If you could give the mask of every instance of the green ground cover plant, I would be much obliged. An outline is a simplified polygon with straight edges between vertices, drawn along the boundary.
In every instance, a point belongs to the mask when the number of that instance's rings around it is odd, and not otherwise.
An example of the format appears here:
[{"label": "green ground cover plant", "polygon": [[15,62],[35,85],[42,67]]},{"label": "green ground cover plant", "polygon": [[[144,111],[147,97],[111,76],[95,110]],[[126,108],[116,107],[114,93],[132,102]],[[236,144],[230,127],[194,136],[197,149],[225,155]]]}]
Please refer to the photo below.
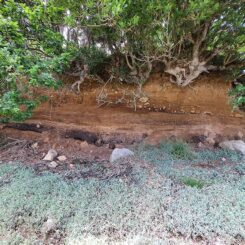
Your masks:
[{"label": "green ground cover plant", "polygon": [[[166,244],[170,241],[174,244],[192,244],[192,242],[214,242],[218,239],[225,244],[240,243],[244,242],[245,236],[244,230],[245,216],[245,180],[241,170],[244,162],[238,153],[219,150],[206,150],[202,152],[196,152],[188,145],[188,149],[196,155],[194,160],[179,159],[179,155],[175,158],[172,153],[175,143],[167,142],[157,147],[141,145],[137,148],[136,157],[130,160],[133,168],[127,175],[107,179],[99,178],[80,178],[68,179],[67,175],[72,176],[70,171],[58,174],[47,172],[36,172],[30,167],[15,163],[8,164],[0,163],[0,235],[2,244],[42,244],[46,239],[64,244],[93,244],[139,244],[153,241],[157,244]],[[211,165],[211,159],[215,162],[225,155],[229,161],[229,164],[223,164],[214,168],[199,168],[199,160],[208,161],[200,158],[208,151],[207,158]],[[55,220],[55,228],[48,234],[43,234],[43,226],[48,219]],[[74,171],[82,171],[81,167]]]},{"label": "green ground cover plant", "polygon": [[192,178],[188,178],[186,177],[182,179],[183,183],[188,186],[193,187],[200,189],[204,187],[205,183],[205,182],[202,181],[197,179]]}]

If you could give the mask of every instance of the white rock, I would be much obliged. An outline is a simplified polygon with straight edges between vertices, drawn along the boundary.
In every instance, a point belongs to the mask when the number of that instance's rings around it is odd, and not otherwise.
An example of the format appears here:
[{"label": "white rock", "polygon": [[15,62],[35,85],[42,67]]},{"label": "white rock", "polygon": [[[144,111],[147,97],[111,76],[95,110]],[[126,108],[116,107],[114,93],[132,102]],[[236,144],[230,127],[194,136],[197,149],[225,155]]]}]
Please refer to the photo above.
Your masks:
[{"label": "white rock", "polygon": [[197,146],[199,147],[197,148],[203,148],[204,146],[205,145],[201,142],[199,142]]},{"label": "white rock", "polygon": [[53,168],[55,168],[59,165],[54,161],[53,161],[49,163],[48,166],[48,167]]},{"label": "white rock", "polygon": [[48,161],[53,161],[54,159],[55,158],[56,158],[58,154],[57,153],[54,149],[50,149],[43,159],[43,160]]},{"label": "white rock", "polygon": [[220,147],[224,149],[234,150],[239,152],[243,154],[244,156],[245,154],[245,142],[244,142],[241,140],[231,140],[229,141],[224,141],[219,144]]},{"label": "white rock", "polygon": [[43,234],[51,232],[53,230],[55,230],[56,226],[56,221],[53,219],[49,218],[43,225],[41,230]]},{"label": "white rock", "polygon": [[112,153],[110,157],[110,161],[111,163],[119,159],[124,158],[131,156],[135,155],[133,154],[135,153],[130,150],[125,148],[119,149],[120,148],[115,148]]},{"label": "white rock", "polygon": [[206,140],[207,143],[211,145],[214,145],[215,143],[215,142],[214,138],[210,137],[209,136]]},{"label": "white rock", "polygon": [[139,100],[140,102],[145,103],[149,101],[149,98],[147,97],[141,97]]},{"label": "white rock", "polygon": [[57,159],[60,161],[66,161],[67,159],[67,157],[63,155],[62,156],[58,156]]},{"label": "white rock", "polygon": [[37,149],[38,147],[38,142],[36,142],[31,145],[31,146],[33,149]]},{"label": "white rock", "polygon": [[243,137],[243,133],[239,131],[237,134],[237,137],[240,139],[244,138]]},{"label": "white rock", "polygon": [[81,148],[85,148],[89,146],[89,144],[85,141],[84,141],[80,143]]}]

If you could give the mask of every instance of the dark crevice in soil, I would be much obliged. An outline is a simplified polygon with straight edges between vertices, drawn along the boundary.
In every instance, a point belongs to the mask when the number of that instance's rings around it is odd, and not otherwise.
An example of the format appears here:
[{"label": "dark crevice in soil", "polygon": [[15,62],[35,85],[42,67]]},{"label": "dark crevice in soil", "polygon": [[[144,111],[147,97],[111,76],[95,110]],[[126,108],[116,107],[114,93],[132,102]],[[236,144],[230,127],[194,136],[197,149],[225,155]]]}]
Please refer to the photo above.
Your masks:
[{"label": "dark crevice in soil", "polygon": [[35,124],[21,123],[11,123],[13,124],[8,124],[3,127],[6,128],[10,128],[19,130],[24,131],[30,131],[40,133],[47,131],[53,128],[49,127],[47,127],[39,124]]},{"label": "dark crevice in soil", "polygon": [[65,136],[67,138],[71,138],[77,140],[85,141],[90,144],[94,144],[99,140],[99,136],[96,134],[91,132],[78,130],[73,130],[69,131],[66,131]]}]

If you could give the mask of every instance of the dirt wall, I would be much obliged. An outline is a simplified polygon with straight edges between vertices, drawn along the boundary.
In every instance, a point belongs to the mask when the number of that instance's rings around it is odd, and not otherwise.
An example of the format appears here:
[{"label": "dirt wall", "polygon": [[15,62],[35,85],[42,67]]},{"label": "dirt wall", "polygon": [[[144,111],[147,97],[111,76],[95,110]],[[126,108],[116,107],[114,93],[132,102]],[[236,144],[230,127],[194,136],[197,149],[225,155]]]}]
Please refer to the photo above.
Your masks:
[{"label": "dirt wall", "polygon": [[100,107],[96,102],[96,98],[101,92],[103,88],[108,100],[117,101],[125,91],[132,94],[135,88],[133,86],[116,83],[109,84],[105,87],[103,84],[87,81],[82,88],[82,92],[78,94],[69,90],[73,81],[66,80],[66,86],[62,89],[56,92],[49,92],[50,101],[45,103],[36,110],[32,119],[27,122],[31,123],[42,124],[63,131],[67,129],[81,129],[106,135],[113,134],[117,137],[130,137],[142,135],[148,135],[148,140],[154,142],[158,142],[163,138],[174,136],[179,137],[184,137],[192,135],[199,135],[203,134],[208,135],[214,133],[218,135],[231,138],[237,135],[245,135],[245,120],[244,116],[241,112],[233,111],[229,103],[229,99],[227,94],[230,88],[230,83],[226,81],[226,77],[221,74],[207,74],[201,76],[199,80],[189,86],[184,88],[180,88],[175,85],[170,83],[168,77],[162,77],[160,73],[153,75],[143,88],[144,94],[136,103],[137,107],[136,112],[132,106],[130,96],[126,97],[122,104],[118,103],[110,103]]}]

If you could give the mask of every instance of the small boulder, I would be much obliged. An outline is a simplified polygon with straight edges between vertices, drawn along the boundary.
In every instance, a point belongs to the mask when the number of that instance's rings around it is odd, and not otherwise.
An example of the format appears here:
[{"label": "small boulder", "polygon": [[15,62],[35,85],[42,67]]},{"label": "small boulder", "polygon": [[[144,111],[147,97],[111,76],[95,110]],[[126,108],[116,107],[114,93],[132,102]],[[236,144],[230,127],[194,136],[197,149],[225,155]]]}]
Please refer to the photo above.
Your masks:
[{"label": "small boulder", "polygon": [[245,154],[245,142],[241,140],[232,140],[228,141],[224,141],[219,144],[220,147],[224,149],[234,150],[239,152],[243,154],[244,156]]},{"label": "small boulder", "polygon": [[36,142],[32,144],[31,147],[33,149],[37,149],[38,147],[38,142]]},{"label": "small boulder", "polygon": [[63,155],[59,156],[58,155],[57,159],[62,162],[67,160],[67,157]]},{"label": "small boulder", "polygon": [[112,153],[110,157],[110,161],[111,163],[123,158],[129,157],[130,156],[134,156],[134,152],[133,152],[130,150],[125,148],[119,149],[120,148],[115,148]]},{"label": "small boulder", "polygon": [[48,167],[53,168],[55,168],[59,165],[54,161],[53,161],[49,163],[48,166]]},{"label": "small boulder", "polygon": [[43,234],[47,234],[56,229],[56,220],[49,218],[43,225],[41,231]]},{"label": "small boulder", "polygon": [[244,135],[243,134],[240,130],[237,134],[237,138],[240,139],[242,139]]},{"label": "small boulder", "polygon": [[209,136],[206,140],[207,143],[213,146],[214,144],[215,146],[215,142],[214,138],[210,137]]},{"label": "small boulder", "polygon": [[84,141],[80,143],[80,147],[83,148],[85,148],[89,146],[89,144],[85,141]]},{"label": "small boulder", "polygon": [[200,149],[205,147],[205,145],[201,142],[200,141],[197,145],[199,149],[200,147]]},{"label": "small boulder", "polygon": [[147,97],[141,97],[139,100],[140,102],[145,103],[149,101],[149,98]]},{"label": "small boulder", "polygon": [[58,154],[54,149],[50,149],[43,159],[45,161],[52,161],[56,158]]}]

